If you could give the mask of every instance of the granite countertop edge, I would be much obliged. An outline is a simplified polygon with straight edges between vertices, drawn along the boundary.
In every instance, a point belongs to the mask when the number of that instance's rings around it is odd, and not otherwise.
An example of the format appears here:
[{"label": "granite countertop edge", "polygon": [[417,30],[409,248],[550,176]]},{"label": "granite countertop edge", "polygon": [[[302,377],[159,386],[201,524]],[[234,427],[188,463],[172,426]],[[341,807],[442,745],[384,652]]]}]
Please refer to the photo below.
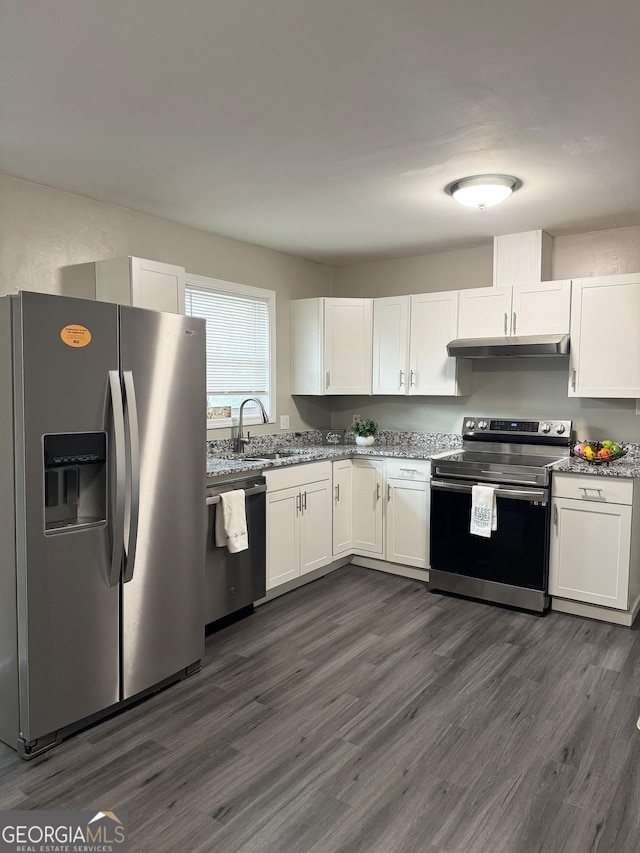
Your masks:
[{"label": "granite countertop edge", "polygon": [[[233,457],[231,441],[210,442],[208,446],[206,477],[209,482],[218,483],[244,475],[250,475],[306,463],[365,457],[397,459],[411,459],[428,461],[441,455],[458,450],[462,444],[462,438],[460,434],[403,432],[387,431],[380,434],[371,447],[360,447],[351,442],[340,445],[322,445],[320,431],[309,431],[282,436],[264,436],[252,440],[249,452],[253,455],[287,449],[296,451],[294,455],[275,460],[260,460],[250,461]],[[571,456],[552,465],[552,472],[596,476],[626,478],[640,478],[640,444],[627,443],[627,455],[613,462],[604,464],[591,464]]]},{"label": "granite countertop edge", "polygon": [[211,457],[207,461],[207,478],[219,480],[220,477],[246,473],[250,474],[318,461],[334,461],[342,459],[368,457],[424,460],[427,461],[442,453],[456,450],[449,445],[438,445],[428,448],[409,447],[404,444],[398,446],[358,447],[353,445],[306,447],[295,455],[277,460],[249,461]]},{"label": "granite countertop edge", "polygon": [[553,465],[553,472],[578,474],[582,475],[624,478],[640,478],[640,455],[629,453],[627,456],[609,463],[594,464],[571,457],[563,460]]}]

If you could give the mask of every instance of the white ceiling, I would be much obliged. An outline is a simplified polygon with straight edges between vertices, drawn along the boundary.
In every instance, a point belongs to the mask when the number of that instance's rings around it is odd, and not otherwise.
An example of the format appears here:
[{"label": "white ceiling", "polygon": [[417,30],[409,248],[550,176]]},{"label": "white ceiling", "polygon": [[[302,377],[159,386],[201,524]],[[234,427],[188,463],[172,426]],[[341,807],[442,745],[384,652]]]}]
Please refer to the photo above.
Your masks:
[{"label": "white ceiling", "polygon": [[[0,166],[6,173],[318,261],[337,264],[413,254],[486,242],[492,235],[541,228],[556,234],[640,223],[640,2],[634,0],[270,0],[2,0],[0,19]],[[502,206],[480,212],[461,207],[442,191],[452,179],[493,170],[518,176],[524,185]]]}]

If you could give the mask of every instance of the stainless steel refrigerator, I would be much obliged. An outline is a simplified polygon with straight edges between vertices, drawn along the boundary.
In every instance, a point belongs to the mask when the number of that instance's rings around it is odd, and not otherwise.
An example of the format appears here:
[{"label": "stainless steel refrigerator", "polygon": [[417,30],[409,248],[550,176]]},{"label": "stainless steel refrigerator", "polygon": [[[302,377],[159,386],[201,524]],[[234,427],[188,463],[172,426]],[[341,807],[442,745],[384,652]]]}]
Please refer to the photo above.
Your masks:
[{"label": "stainless steel refrigerator", "polygon": [[203,596],[205,540],[205,329],[203,320],[105,303],[27,292],[0,298],[0,738],[28,759],[59,742],[64,736],[137,698],[198,669],[203,650]]}]

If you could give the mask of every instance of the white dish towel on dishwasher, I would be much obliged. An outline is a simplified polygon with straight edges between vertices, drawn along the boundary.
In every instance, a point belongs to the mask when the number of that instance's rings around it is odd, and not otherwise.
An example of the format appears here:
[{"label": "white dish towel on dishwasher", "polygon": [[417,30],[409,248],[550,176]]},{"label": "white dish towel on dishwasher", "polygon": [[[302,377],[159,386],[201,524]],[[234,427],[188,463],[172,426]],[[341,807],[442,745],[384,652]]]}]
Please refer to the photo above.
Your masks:
[{"label": "white dish towel on dishwasher", "polygon": [[221,493],[220,498],[220,503],[217,508],[215,523],[215,537],[216,545],[220,547],[226,545],[230,553],[235,553],[248,549],[248,538],[245,505],[245,490],[239,489]]},{"label": "white dish towel on dishwasher", "polygon": [[497,530],[497,505],[494,486],[479,484],[472,486],[471,520],[470,527],[470,533],[476,535],[490,538],[492,531]]}]

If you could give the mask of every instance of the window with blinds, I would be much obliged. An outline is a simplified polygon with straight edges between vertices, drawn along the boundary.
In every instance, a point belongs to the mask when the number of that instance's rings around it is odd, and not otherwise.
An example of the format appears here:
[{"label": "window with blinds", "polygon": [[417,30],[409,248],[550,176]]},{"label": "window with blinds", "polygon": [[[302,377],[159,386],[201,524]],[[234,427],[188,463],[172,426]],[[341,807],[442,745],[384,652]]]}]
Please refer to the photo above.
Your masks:
[{"label": "window with blinds", "polygon": [[[194,276],[187,275],[185,291],[185,313],[206,319],[206,333],[207,420],[210,428],[229,426],[238,413],[241,402],[248,397],[258,397],[272,420],[271,403],[273,397],[275,292]],[[262,422],[258,406],[254,404],[247,404],[244,409],[244,423]]]}]

